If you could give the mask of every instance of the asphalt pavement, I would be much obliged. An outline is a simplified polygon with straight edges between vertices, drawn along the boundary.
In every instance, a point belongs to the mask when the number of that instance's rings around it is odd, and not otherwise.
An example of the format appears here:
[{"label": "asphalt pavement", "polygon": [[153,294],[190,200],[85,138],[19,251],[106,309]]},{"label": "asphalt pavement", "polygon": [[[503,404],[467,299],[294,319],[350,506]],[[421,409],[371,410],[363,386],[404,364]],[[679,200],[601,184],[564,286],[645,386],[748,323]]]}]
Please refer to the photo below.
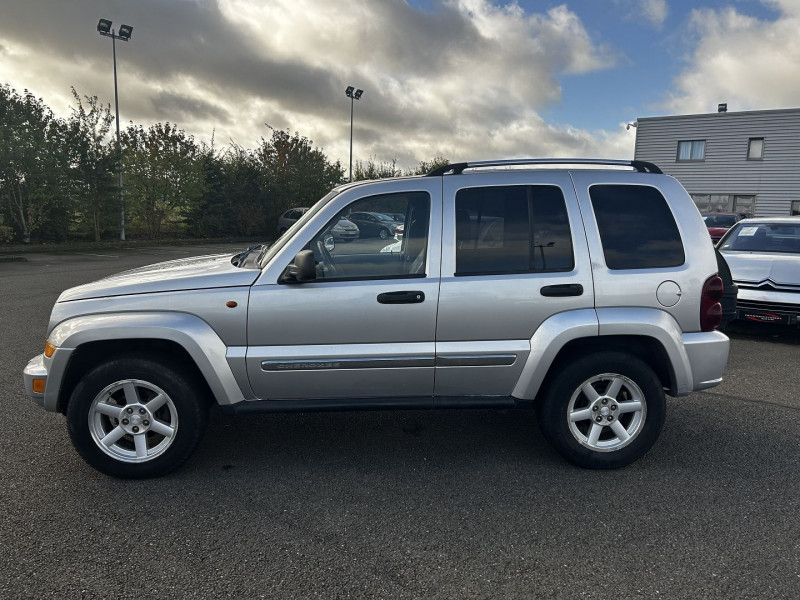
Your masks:
[{"label": "asphalt pavement", "polygon": [[186,256],[238,250],[236,246],[153,248],[90,254],[30,254],[26,262],[0,263],[0,598],[598,598],[800,598],[800,368],[800,335],[797,330],[734,328],[731,358],[723,385],[682,399],[669,399],[666,427],[652,452],[630,467],[610,472],[585,471],[566,464],[540,437],[533,412],[472,410],[286,414],[233,417],[213,412],[209,430],[196,455],[178,472],[157,480],[119,482],[89,468],[71,447],[63,415],[43,412],[23,392],[21,372],[28,359],[42,351],[49,310],[62,289],[144,264]]}]

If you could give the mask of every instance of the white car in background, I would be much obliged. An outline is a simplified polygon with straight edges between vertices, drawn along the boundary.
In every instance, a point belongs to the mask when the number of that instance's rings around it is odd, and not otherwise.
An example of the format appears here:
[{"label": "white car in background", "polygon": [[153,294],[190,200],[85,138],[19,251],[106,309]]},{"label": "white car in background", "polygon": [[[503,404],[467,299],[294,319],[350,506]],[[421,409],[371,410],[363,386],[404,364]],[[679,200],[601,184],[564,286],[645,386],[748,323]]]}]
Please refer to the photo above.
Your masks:
[{"label": "white car in background", "polygon": [[734,283],[738,284],[737,319],[752,322],[797,325],[800,320],[800,217],[746,218],[736,223],[720,241],[717,247],[729,265]]}]

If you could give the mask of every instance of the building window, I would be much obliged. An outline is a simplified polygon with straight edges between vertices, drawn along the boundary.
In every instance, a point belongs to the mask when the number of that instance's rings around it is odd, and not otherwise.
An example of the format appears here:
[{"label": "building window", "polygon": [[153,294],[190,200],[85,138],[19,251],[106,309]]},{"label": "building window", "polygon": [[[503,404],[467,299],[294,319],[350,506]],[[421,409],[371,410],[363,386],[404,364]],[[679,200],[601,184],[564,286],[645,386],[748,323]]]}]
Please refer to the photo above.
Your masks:
[{"label": "building window", "polygon": [[750,138],[748,144],[748,149],[747,160],[763,160],[764,138]]},{"label": "building window", "polygon": [[800,216],[800,201],[798,200],[794,200],[796,201],[792,201],[791,208],[791,215],[794,216]]},{"label": "building window", "polygon": [[733,207],[734,211],[745,217],[752,217],[755,211],[756,197],[753,195],[734,195],[734,205]]},{"label": "building window", "polygon": [[706,140],[691,140],[689,141],[679,141],[678,146],[677,161],[700,161],[705,159],[705,152]]},{"label": "building window", "polygon": [[691,194],[692,198],[701,213],[720,212],[735,212],[743,215],[752,216],[755,210],[756,200],[756,195],[707,194]]}]

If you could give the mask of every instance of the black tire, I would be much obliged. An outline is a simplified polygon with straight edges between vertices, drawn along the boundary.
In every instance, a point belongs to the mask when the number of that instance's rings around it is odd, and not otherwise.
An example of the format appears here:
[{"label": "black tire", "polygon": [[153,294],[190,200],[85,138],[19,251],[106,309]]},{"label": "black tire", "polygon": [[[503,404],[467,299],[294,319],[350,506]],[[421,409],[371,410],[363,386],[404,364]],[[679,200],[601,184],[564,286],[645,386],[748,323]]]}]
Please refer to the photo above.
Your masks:
[{"label": "black tire", "polygon": [[[543,435],[566,460],[580,467],[595,469],[619,468],[631,464],[652,448],[660,433],[666,416],[666,402],[662,385],[657,376],[649,366],[639,359],[623,352],[611,351],[587,355],[565,364],[550,380],[537,413],[539,425]],[[582,389],[589,382],[597,393],[593,402]],[[602,419],[599,438],[593,438],[592,429],[597,429],[596,419]],[[640,393],[642,410],[633,410]],[[620,427],[624,428],[628,439],[616,432]],[[613,383],[620,386],[619,391],[609,390]],[[577,420],[572,423],[571,412]]]},{"label": "black tire", "polygon": [[[160,356],[157,360],[145,356],[132,355],[111,359],[88,372],[79,382],[71,395],[66,413],[69,434],[75,448],[85,461],[100,472],[117,478],[146,478],[162,476],[183,464],[192,454],[204,435],[208,420],[209,394],[183,370],[166,362]],[[122,436],[108,444],[106,450],[101,448],[100,437],[110,434]],[[107,410],[116,411],[118,407],[120,416],[108,416]],[[145,445],[141,456],[139,443]],[[132,428],[141,433],[133,434]],[[130,402],[135,397],[138,403]]]},{"label": "black tire", "polygon": [[379,232],[379,237],[382,239],[390,239],[388,238],[392,235],[391,234],[389,230],[384,228],[381,228]]}]

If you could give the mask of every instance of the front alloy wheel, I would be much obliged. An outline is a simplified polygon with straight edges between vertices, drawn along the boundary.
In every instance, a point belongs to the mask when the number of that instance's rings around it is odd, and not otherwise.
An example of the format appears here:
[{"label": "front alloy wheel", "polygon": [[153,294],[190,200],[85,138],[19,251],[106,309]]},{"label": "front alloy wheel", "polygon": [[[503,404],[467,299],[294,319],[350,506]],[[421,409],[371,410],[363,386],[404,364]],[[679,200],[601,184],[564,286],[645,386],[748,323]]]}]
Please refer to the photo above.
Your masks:
[{"label": "front alloy wheel", "polygon": [[113,458],[124,462],[137,463],[151,460],[168,450],[176,436],[178,428],[178,413],[174,403],[167,393],[154,384],[139,379],[130,379],[112,383],[100,392],[93,401],[88,414],[89,427],[92,438],[100,449]]},{"label": "front alloy wheel", "polygon": [[86,373],[77,384],[70,397],[66,412],[69,433],[74,446],[87,463],[107,475],[124,478],[141,478],[161,476],[183,464],[199,444],[207,424],[209,399],[208,390],[198,384],[198,378],[184,367],[170,363],[165,356],[131,354],[106,360]]}]

